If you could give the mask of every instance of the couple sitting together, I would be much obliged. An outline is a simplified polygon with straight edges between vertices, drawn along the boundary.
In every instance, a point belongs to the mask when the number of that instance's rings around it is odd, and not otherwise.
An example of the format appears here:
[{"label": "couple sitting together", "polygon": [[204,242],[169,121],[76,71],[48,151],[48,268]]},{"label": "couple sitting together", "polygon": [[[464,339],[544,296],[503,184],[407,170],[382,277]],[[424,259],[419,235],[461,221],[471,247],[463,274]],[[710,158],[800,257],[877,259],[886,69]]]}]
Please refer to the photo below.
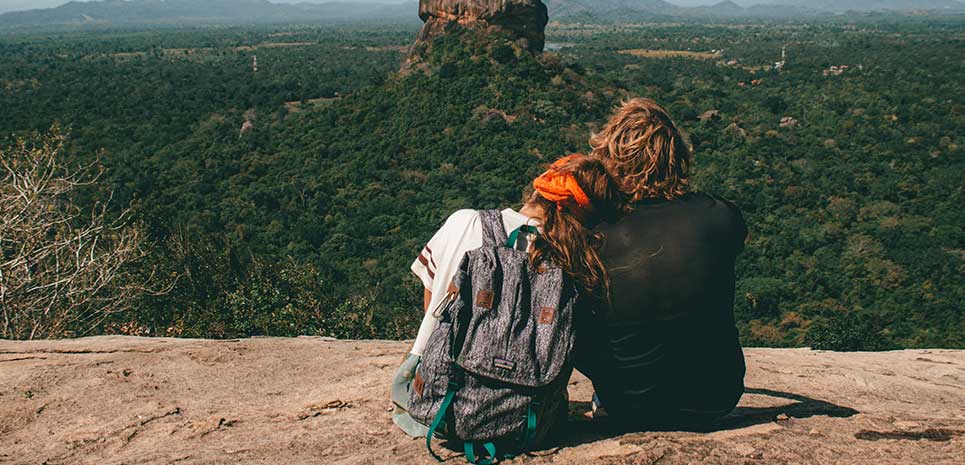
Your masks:
[{"label": "couple sitting together", "polygon": [[733,315],[736,259],[748,234],[741,213],[733,204],[690,189],[692,154],[680,130],[662,107],[647,98],[624,102],[601,131],[590,138],[592,153],[571,155],[554,162],[533,184],[521,210],[483,211],[462,210],[451,215],[418,256],[411,269],[425,285],[425,316],[413,348],[396,375],[392,389],[395,423],[413,437],[425,437],[431,454],[433,436],[462,446],[470,463],[487,463],[538,447],[559,431],[567,416],[567,385],[573,367],[587,376],[594,386],[594,419],[606,415],[608,424],[622,431],[706,427],[733,410],[742,394],[745,366]]}]

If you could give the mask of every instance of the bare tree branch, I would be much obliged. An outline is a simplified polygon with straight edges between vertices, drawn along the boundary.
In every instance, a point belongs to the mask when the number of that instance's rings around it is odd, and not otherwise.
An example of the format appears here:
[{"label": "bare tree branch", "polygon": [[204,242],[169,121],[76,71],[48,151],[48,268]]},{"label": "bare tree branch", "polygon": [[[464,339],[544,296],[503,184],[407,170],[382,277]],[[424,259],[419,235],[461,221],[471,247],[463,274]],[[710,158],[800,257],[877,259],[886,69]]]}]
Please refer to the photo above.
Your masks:
[{"label": "bare tree branch", "polygon": [[96,204],[87,213],[72,201],[76,188],[95,184],[105,171],[98,161],[73,167],[63,159],[66,136],[56,125],[45,135],[17,140],[11,147],[0,149],[0,314],[3,318],[0,337],[16,339],[50,338],[89,333],[110,315],[130,310],[142,295],[165,293],[174,285],[153,291],[155,272],[146,277],[137,277],[130,266],[147,257],[146,241],[141,226],[130,221],[130,209],[126,209],[113,218],[109,218],[109,198]]}]

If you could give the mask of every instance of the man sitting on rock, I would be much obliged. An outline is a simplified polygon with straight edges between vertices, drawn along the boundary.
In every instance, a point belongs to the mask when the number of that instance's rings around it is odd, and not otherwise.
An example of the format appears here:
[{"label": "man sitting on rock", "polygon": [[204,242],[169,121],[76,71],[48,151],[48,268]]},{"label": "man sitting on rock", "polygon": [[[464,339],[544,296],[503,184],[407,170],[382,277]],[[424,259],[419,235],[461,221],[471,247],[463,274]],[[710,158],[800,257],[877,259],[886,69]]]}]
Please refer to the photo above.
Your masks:
[{"label": "man sitting on rock", "polygon": [[744,361],[733,314],[736,257],[741,251],[748,232],[740,211],[734,204],[690,189],[689,174],[693,158],[690,148],[666,110],[650,99],[635,99],[623,104],[602,130],[590,138],[593,155],[605,161],[627,196],[632,210],[617,223],[598,227],[605,240],[601,254],[611,279],[612,302],[578,326],[577,368],[592,380],[596,392],[594,406],[604,406],[612,422],[622,429],[704,428],[734,409],[743,392]]}]

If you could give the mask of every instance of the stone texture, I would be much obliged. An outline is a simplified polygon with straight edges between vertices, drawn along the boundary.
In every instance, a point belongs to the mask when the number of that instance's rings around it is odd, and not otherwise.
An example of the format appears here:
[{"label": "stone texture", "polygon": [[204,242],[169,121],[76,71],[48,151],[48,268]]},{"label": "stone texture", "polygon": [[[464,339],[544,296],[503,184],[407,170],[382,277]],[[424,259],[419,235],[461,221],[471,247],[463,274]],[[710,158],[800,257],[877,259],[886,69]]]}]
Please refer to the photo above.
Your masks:
[{"label": "stone texture", "polygon": [[[317,338],[278,339],[262,338],[227,341],[154,339],[112,336],[60,341],[13,342],[0,340],[0,464],[219,464],[223,463],[360,465],[433,463],[422,441],[410,440],[390,423],[389,382],[411,343],[379,341],[339,341]],[[578,373],[570,380],[570,426],[560,447],[504,462],[511,464],[819,464],[824,465],[957,464],[965,454],[965,351],[926,350],[879,353],[834,353],[795,349],[747,349],[748,390],[738,410],[707,432],[643,432],[619,435],[608,432],[603,423],[585,420],[593,387]],[[464,463],[460,456],[450,463]]]}]

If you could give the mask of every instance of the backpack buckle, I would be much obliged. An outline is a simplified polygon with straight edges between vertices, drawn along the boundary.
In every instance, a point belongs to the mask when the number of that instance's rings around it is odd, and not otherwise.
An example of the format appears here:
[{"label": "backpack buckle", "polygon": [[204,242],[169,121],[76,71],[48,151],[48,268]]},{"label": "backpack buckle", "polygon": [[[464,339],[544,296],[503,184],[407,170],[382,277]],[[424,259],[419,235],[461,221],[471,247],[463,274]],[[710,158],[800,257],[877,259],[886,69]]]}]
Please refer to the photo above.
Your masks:
[{"label": "backpack buckle", "polygon": [[450,285],[450,289],[446,296],[438,303],[431,313],[433,317],[437,318],[437,319],[441,318],[446,309],[455,301],[458,294],[458,289],[453,290],[454,286]]}]

